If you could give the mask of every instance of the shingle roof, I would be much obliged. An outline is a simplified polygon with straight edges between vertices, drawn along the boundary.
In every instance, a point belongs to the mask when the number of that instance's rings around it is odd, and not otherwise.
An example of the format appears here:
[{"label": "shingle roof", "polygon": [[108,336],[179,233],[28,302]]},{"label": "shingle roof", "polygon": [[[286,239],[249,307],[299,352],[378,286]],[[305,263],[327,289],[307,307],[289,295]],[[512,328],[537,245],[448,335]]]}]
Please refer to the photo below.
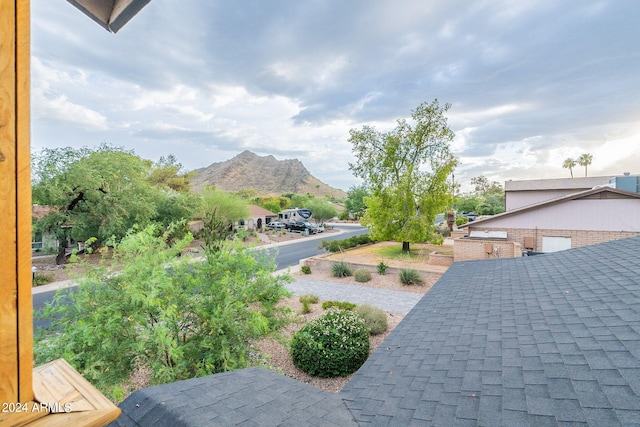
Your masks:
[{"label": "shingle roof", "polygon": [[395,329],[338,394],[325,392],[258,367],[136,391],[120,405],[124,413],[116,425],[352,425],[510,425],[640,425],[640,236],[586,247],[532,257],[460,262],[453,265]]},{"label": "shingle roof", "polygon": [[379,425],[391,422],[406,425],[560,425],[568,422],[577,425],[629,425],[640,421],[640,238],[631,238],[542,256],[456,263],[405,318],[345,387],[341,393],[359,422]]},{"label": "shingle roof", "polygon": [[185,426],[226,426],[230,425],[257,426],[273,425],[294,426],[358,426],[339,394],[326,392],[275,372],[255,367],[138,390],[120,404],[123,414],[111,426],[129,427],[134,426],[174,427]]}]

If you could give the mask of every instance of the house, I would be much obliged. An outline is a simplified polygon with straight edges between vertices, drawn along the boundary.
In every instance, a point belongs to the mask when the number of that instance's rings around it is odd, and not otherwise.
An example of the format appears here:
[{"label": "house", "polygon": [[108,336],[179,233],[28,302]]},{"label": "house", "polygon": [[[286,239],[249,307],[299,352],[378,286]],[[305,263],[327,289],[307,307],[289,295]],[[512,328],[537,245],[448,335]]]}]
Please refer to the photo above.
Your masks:
[{"label": "house", "polygon": [[[57,250],[60,244],[57,238],[53,233],[45,232],[33,232],[32,241],[32,251],[43,251],[45,252]],[[32,207],[32,219],[34,222],[43,218],[51,212],[54,208],[49,206],[45,206],[34,204]]]},{"label": "house", "polygon": [[638,425],[640,414],[640,236],[538,256],[455,263],[390,334],[339,393],[326,392],[271,371],[256,367],[139,390],[120,404],[123,414],[112,426],[275,425],[318,425],[337,426],[360,425],[500,425],[504,426],[547,425],[607,426]]},{"label": "house", "polygon": [[[572,194],[520,208],[465,224],[462,228],[466,230],[470,240],[495,237],[500,234],[505,241],[518,243],[523,249],[538,252],[549,252],[573,248],[634,236],[640,234],[640,194],[607,187],[601,187]],[[477,254],[468,253],[470,244],[463,239],[457,239],[454,245],[455,260],[478,259]]]},{"label": "house", "polygon": [[571,194],[591,189],[598,186],[607,185],[613,176],[602,176],[598,177],[582,177],[570,178],[505,181],[505,210],[508,211],[535,204],[545,201],[562,197]]},{"label": "house", "polygon": [[244,225],[251,230],[261,230],[269,223],[277,217],[278,215],[268,210],[256,205],[249,205],[249,213],[250,217],[246,220]]}]

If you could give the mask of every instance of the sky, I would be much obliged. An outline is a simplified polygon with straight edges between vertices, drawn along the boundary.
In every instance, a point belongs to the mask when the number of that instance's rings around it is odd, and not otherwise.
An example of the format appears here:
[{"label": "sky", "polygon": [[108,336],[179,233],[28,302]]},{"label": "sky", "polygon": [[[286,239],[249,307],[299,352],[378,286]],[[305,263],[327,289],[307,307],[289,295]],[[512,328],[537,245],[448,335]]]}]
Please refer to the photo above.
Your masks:
[{"label": "sky", "polygon": [[[561,168],[564,160],[587,152],[594,156],[587,175],[640,174],[640,5],[635,0],[428,0],[245,0],[153,0],[116,34],[109,33],[64,0],[32,0],[31,80],[32,152],[59,147],[95,147],[104,142],[131,150],[141,157],[154,160],[172,153],[187,171],[230,159],[244,150],[281,159],[299,159],[310,173],[331,186],[345,190],[360,183],[348,168],[354,161],[348,131],[368,125],[387,132],[423,102],[451,103],[447,122],[456,135],[451,147],[458,161],[454,179],[468,191],[471,179],[481,175],[493,181],[570,177],[570,170]],[[574,176],[585,176],[583,166],[574,168]]]}]

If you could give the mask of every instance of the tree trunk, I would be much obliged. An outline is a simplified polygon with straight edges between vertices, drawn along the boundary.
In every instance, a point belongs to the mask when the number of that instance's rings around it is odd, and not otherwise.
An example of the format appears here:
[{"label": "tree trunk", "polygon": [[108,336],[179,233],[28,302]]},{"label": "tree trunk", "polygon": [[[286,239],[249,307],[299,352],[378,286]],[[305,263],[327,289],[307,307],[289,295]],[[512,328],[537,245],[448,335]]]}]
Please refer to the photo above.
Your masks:
[{"label": "tree trunk", "polygon": [[410,252],[410,242],[402,242],[402,251],[408,253]]},{"label": "tree trunk", "polygon": [[56,258],[56,265],[63,265],[64,263],[65,258],[66,254],[66,245],[65,245],[61,243],[60,244]]}]

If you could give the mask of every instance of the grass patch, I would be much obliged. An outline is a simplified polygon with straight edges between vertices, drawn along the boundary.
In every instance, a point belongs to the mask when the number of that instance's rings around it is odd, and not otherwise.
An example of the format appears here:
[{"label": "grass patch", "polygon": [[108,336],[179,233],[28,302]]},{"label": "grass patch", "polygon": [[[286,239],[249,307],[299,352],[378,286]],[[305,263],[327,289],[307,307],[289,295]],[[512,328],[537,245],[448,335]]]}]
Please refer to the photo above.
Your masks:
[{"label": "grass patch", "polygon": [[410,258],[411,259],[417,259],[424,256],[423,248],[411,248],[409,253],[403,252],[402,249],[402,244],[398,243],[397,245],[382,246],[373,248],[373,252],[377,255],[383,258],[394,259],[398,260]]}]

